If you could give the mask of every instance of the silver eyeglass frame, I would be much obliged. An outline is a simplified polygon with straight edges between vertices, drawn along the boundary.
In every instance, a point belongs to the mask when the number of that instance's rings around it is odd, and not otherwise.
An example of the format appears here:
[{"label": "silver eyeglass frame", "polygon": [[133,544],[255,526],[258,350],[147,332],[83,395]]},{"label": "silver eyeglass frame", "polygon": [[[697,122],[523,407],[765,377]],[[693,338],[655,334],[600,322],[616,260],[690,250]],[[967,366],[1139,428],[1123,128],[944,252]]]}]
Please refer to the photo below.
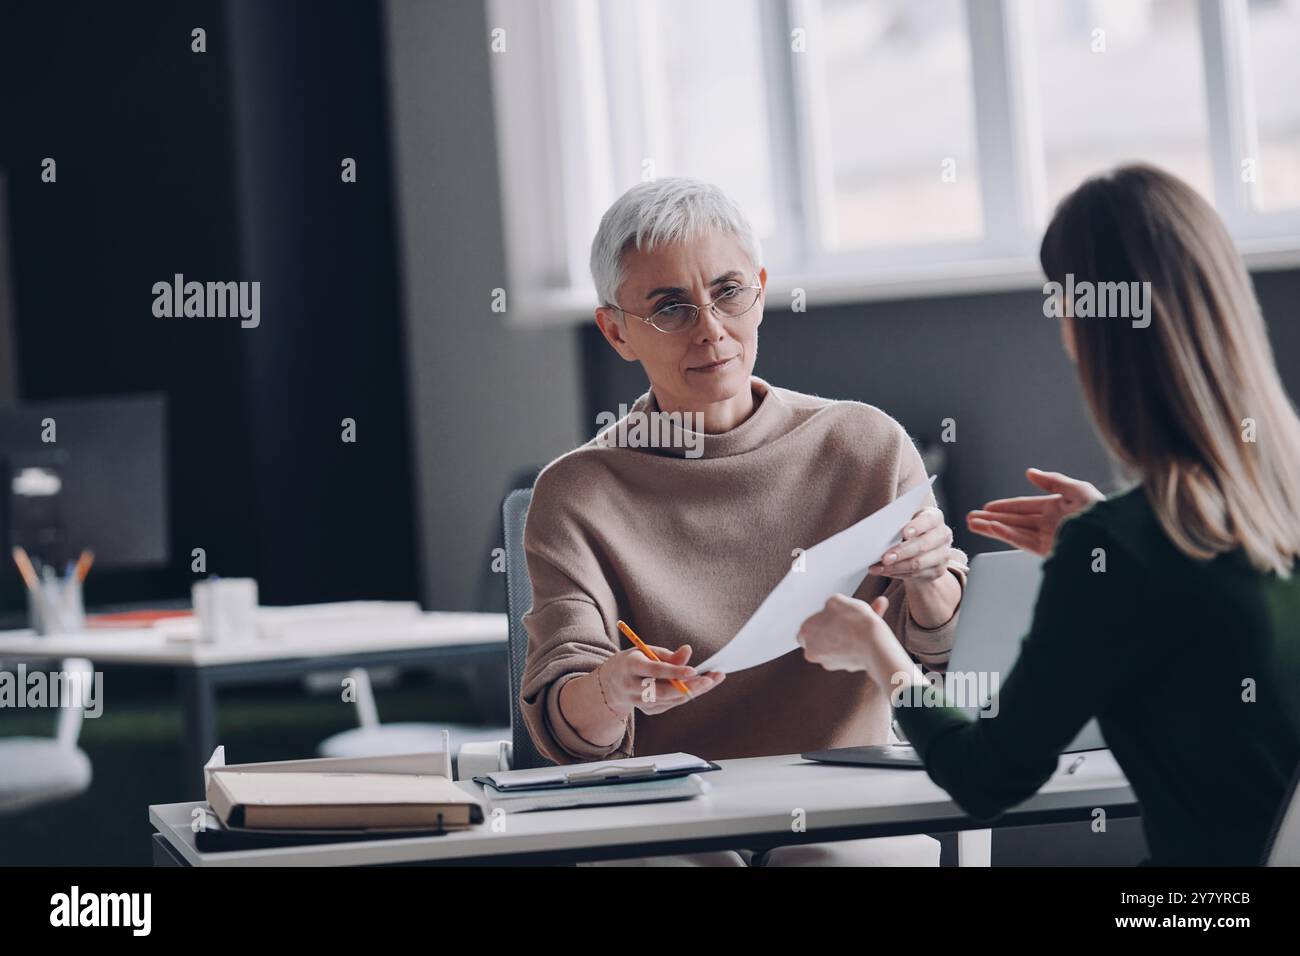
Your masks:
[{"label": "silver eyeglass frame", "polygon": [[[692,329],[698,324],[700,315],[703,309],[713,307],[717,300],[716,298],[705,303],[698,305],[691,303],[676,303],[656,311],[649,316],[643,316],[632,313],[615,304],[606,306],[617,310],[626,316],[630,316],[640,319],[662,334],[675,335]],[[694,310],[692,318],[680,328],[671,331],[662,329],[654,323],[653,317],[666,309],[688,307]],[[762,284],[742,285],[736,289],[752,290],[758,292],[750,306],[743,311],[734,315],[726,315],[725,318],[738,318],[747,314],[758,304],[763,288]]]}]

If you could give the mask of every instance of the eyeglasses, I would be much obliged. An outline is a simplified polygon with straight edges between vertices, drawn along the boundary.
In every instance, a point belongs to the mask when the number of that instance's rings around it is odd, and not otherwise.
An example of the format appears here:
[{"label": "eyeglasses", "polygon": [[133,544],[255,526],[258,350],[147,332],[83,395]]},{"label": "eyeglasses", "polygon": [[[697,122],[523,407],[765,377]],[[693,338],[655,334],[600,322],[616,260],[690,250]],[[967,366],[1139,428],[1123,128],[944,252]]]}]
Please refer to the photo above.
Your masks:
[{"label": "eyeglasses", "polygon": [[656,311],[649,316],[641,316],[627,311],[616,305],[611,306],[624,314],[640,319],[659,331],[668,334],[678,333],[694,327],[698,321],[701,310],[705,308],[713,308],[717,314],[731,318],[739,317],[749,312],[757,302],[762,290],[762,285],[742,285],[729,284],[712,300],[701,305],[686,303],[671,303]]}]

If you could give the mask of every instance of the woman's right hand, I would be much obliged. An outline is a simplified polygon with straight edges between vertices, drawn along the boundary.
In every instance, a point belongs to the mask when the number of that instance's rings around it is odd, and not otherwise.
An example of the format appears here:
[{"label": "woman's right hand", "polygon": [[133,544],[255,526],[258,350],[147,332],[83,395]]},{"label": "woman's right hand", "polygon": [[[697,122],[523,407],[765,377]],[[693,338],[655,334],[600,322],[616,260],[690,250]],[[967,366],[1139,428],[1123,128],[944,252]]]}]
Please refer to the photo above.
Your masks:
[{"label": "woman's right hand", "polygon": [[967,525],[972,532],[1005,542],[1023,550],[1045,556],[1052,548],[1057,528],[1063,518],[1104,499],[1104,495],[1092,484],[1058,473],[1029,468],[1026,473],[1028,480],[1049,493],[1045,495],[1027,496],[990,501],[981,509],[968,512]]},{"label": "woman's right hand", "polygon": [[634,708],[648,714],[657,714],[674,708],[692,699],[673,686],[672,679],[681,680],[696,698],[718,686],[726,677],[718,671],[698,676],[695,669],[686,665],[692,654],[691,645],[684,645],[675,652],[663,647],[650,646],[661,661],[652,661],[635,647],[619,651],[603,662],[595,671],[599,685],[610,708],[620,715],[630,714]]}]

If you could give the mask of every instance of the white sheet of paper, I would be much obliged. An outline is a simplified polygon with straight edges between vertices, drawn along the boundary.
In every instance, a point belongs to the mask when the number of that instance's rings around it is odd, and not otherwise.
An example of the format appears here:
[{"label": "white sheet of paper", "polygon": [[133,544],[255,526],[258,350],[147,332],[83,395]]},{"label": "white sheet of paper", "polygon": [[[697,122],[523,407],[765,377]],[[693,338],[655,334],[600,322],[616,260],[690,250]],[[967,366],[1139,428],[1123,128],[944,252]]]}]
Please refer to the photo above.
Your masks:
[{"label": "white sheet of paper", "polygon": [[824,608],[827,600],[835,593],[853,595],[870,569],[888,549],[901,540],[901,533],[908,520],[916,513],[935,479],[931,478],[902,495],[893,502],[804,552],[802,570],[791,569],[769,594],[733,639],[711,658],[695,667],[700,674],[712,671],[732,673],[767,662],[798,648],[796,637],[803,621]]}]

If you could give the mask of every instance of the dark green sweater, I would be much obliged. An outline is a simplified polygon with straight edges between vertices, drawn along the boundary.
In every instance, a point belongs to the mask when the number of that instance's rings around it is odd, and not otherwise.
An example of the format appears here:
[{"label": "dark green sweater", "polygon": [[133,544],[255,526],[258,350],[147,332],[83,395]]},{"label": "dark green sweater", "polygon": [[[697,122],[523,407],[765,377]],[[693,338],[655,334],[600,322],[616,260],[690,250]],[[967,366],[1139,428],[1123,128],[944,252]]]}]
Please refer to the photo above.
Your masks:
[{"label": "dark green sweater", "polygon": [[[1300,757],[1300,567],[1286,580],[1254,571],[1239,553],[1197,563],[1177,550],[1160,528],[1141,488],[1105,500],[1060,525],[1054,551],[1047,559],[1030,629],[1012,673],[1002,676],[998,717],[973,719],[952,708],[899,706],[898,721],[921,755],[931,777],[974,819],[990,819],[1032,795],[1056,770],[1059,753],[1093,715],[1139,800],[1152,863],[1163,865],[1252,865],[1258,863]],[[1097,548],[1105,549],[1105,573],[1092,570]]]}]

